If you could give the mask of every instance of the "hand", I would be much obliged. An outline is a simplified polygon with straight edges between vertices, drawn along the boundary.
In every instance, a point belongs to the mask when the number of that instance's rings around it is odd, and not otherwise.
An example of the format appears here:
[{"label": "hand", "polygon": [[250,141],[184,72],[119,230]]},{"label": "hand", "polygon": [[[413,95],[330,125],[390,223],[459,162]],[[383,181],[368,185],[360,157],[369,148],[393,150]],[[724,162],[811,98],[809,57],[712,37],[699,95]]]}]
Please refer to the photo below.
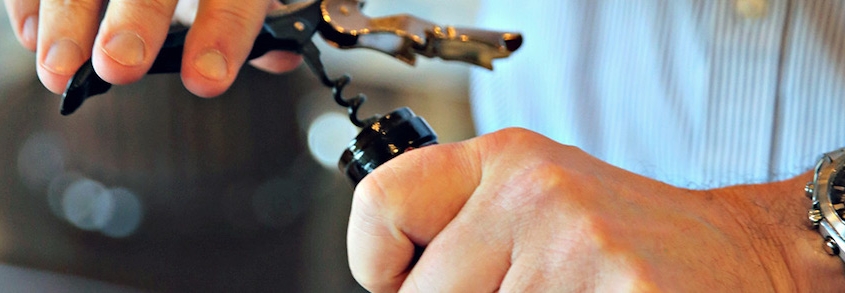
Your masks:
[{"label": "hand", "polygon": [[[44,85],[53,93],[62,93],[69,79],[86,60],[91,58],[96,72],[106,81],[115,84],[127,84],[138,80],[144,76],[149,69],[164,41],[178,0],[148,0],[143,1],[121,0],[108,1],[108,6],[101,22],[100,15],[104,0],[81,0],[73,1],[51,0],[4,0],[16,35],[23,46],[36,52],[38,76]],[[197,9],[195,21],[187,36],[182,63],[182,79],[187,89],[198,96],[209,97],[221,94],[231,85],[244,62],[260,29],[266,14],[281,5],[275,0],[201,0],[179,5],[180,9]],[[281,72],[295,68],[301,59],[295,54],[286,52],[271,52],[256,61],[256,66],[270,71]],[[193,14],[181,11],[180,15]]]},{"label": "hand", "polygon": [[[809,176],[767,185],[742,186],[706,191],[683,190],[621,170],[571,147],[563,146],[527,130],[511,129],[456,144],[431,146],[409,152],[378,168],[358,185],[354,197],[348,232],[349,263],[354,277],[366,288],[375,292],[576,292],[587,291],[610,292],[627,291],[710,292],[780,292],[835,291],[845,287],[841,261],[822,252],[820,234],[807,228],[806,211],[809,203],[801,191]],[[415,247],[426,248],[415,264]]]}]

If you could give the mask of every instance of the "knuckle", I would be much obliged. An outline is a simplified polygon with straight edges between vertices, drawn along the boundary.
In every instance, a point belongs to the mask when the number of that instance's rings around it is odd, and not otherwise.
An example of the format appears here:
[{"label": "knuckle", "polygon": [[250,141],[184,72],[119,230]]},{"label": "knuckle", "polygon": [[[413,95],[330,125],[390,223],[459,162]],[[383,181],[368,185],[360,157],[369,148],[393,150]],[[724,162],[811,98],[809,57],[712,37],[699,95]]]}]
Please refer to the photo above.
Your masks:
[{"label": "knuckle", "polygon": [[574,173],[570,170],[558,164],[548,160],[538,159],[531,159],[526,163],[526,167],[514,176],[513,180],[522,184],[528,188],[521,196],[531,206],[548,206],[549,202],[559,197],[561,193],[567,192],[567,188],[571,187]]},{"label": "knuckle", "polygon": [[605,217],[595,214],[580,216],[575,226],[574,234],[583,236],[587,241],[583,244],[591,246],[590,253],[599,256],[613,264],[613,278],[619,281],[611,291],[642,292],[652,292],[656,287],[652,267],[642,254],[631,249],[631,244],[619,239],[618,235],[622,234],[619,230],[624,228],[614,224]]},{"label": "knuckle", "polygon": [[[410,152],[403,155],[407,157],[401,159],[409,159],[400,164],[385,164],[380,166],[373,172],[364,178],[356,187],[354,193],[354,201],[357,201],[359,207],[366,210],[371,213],[392,221],[399,221],[404,217],[403,213],[407,206],[407,192],[405,184],[412,175],[408,173],[408,168],[415,166],[420,166],[424,165],[426,155],[423,149]],[[394,163],[398,163],[398,161],[390,161]]]},{"label": "knuckle", "polygon": [[656,281],[644,261],[627,259],[625,260],[621,260],[619,265],[617,267],[617,274],[616,279],[619,280],[618,284],[616,288],[610,288],[614,291],[637,292],[663,292],[659,288]]},{"label": "knuckle", "polygon": [[82,14],[87,15],[99,13],[101,6],[99,1],[77,1],[55,0],[47,0],[41,2],[41,9],[48,13],[59,13],[67,15],[75,15]]},{"label": "knuckle", "polygon": [[530,159],[544,153],[546,158],[565,156],[571,156],[580,157],[586,154],[583,150],[575,146],[561,144],[546,137],[538,133],[522,128],[507,128],[481,137],[479,142],[483,149],[496,153],[506,152],[521,159]]},{"label": "knuckle", "polygon": [[573,226],[576,234],[588,236],[586,238],[590,240],[591,245],[598,251],[613,252],[617,252],[620,248],[618,244],[614,241],[612,227],[604,217],[592,214],[586,214],[584,215],[579,215]]},{"label": "knuckle", "polygon": [[507,140],[511,142],[528,142],[533,144],[537,144],[550,142],[552,141],[543,135],[528,129],[522,128],[512,127],[514,128],[507,128],[502,130],[500,134]]},{"label": "knuckle", "polygon": [[506,180],[496,185],[496,191],[491,194],[488,201],[493,205],[522,216],[526,219],[531,219],[539,213],[558,208],[564,198],[562,197],[567,191],[569,179],[567,175],[569,171],[562,167],[547,161],[538,161],[529,163],[525,166],[508,175]]},{"label": "knuckle", "polygon": [[382,209],[384,203],[387,196],[382,183],[376,176],[368,176],[358,184],[354,191],[353,200],[356,204],[354,207],[356,208],[356,213],[371,219],[377,212]]},{"label": "knuckle", "polygon": [[395,175],[389,168],[384,170],[389,172],[373,173],[363,179],[356,187],[353,194],[353,204],[354,216],[360,220],[365,224],[369,223],[374,224],[379,223],[382,225],[400,225],[404,215],[402,212],[401,197],[404,195],[392,192],[394,183],[399,182],[394,179]]},{"label": "knuckle", "polygon": [[535,194],[540,195],[546,195],[557,190],[566,185],[564,181],[570,176],[570,172],[559,165],[545,160],[536,159],[534,162],[527,162],[528,164],[527,168],[518,176],[520,181],[526,182],[532,185],[536,191]]},{"label": "knuckle", "polygon": [[254,20],[259,19],[264,16],[254,11],[250,5],[222,5],[209,10],[203,17],[207,17],[210,23],[224,24],[227,26],[231,26],[239,28],[247,28],[259,25],[261,23]]},{"label": "knuckle", "polygon": [[485,136],[484,137],[487,144],[494,147],[506,147],[514,144],[514,142],[526,143],[530,144],[536,141],[541,135],[523,128],[506,128]]},{"label": "knuckle", "polygon": [[121,0],[120,4],[125,6],[133,11],[143,11],[144,18],[149,17],[150,13],[159,16],[165,17],[169,19],[173,13],[175,6],[175,2],[172,0]]}]

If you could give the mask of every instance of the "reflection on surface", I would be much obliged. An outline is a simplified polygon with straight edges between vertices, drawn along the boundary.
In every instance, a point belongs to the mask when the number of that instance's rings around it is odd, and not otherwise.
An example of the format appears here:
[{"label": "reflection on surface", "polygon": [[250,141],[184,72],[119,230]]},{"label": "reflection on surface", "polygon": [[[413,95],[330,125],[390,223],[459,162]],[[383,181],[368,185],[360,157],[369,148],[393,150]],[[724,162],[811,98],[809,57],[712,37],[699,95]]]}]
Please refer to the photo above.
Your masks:
[{"label": "reflection on surface", "polygon": [[[32,72],[34,55],[6,41],[0,47],[18,50],[0,57],[2,64],[9,65],[9,56],[28,65],[27,70],[0,75],[0,200],[0,290],[54,292],[53,287],[33,287],[48,284],[65,284],[66,292],[121,292],[133,289],[161,292],[361,292],[348,272],[344,235],[353,190],[335,168],[338,158],[349,139],[357,133],[331,99],[331,91],[318,85],[316,78],[305,67],[285,75],[269,75],[246,67],[227,94],[214,99],[202,99],[185,92],[178,75],[147,76],[137,84],[115,87],[107,94],[91,98],[78,112],[66,118],[58,114],[59,97],[44,90]],[[330,52],[324,53],[331,70],[349,71],[356,78],[345,93],[365,92],[370,99],[362,109],[361,117],[390,111],[408,105],[436,129],[443,143],[471,136],[473,132],[461,73],[439,75],[430,62],[428,68],[411,68],[385,56],[343,50],[340,60]],[[373,65],[367,56],[387,60],[383,69]],[[415,78],[397,81],[397,76],[411,76]],[[432,14],[419,16],[437,20]],[[366,66],[367,72],[354,71]],[[14,40],[7,34],[3,41]]]},{"label": "reflection on surface", "polygon": [[88,231],[98,231],[104,227],[115,209],[115,203],[114,198],[110,191],[104,186],[98,182],[88,179],[81,179],[71,183],[68,187],[62,194],[61,207],[65,219],[78,228]]},{"label": "reflection on surface", "polygon": [[39,132],[31,135],[23,144],[18,153],[17,164],[19,173],[24,183],[32,190],[40,190],[47,186],[51,180],[59,176],[64,172],[65,158],[65,152],[64,144],[58,134],[54,133],[47,133]]},{"label": "reflection on surface", "polygon": [[108,188],[101,183],[83,176],[76,172],[65,172],[65,162],[66,152],[65,143],[59,134],[38,132],[32,135],[26,140],[21,148],[17,159],[18,171],[22,181],[33,193],[37,194],[47,189],[46,198],[49,208],[58,218],[66,220],[77,228],[87,231],[98,231],[111,237],[119,238],[131,235],[139,226],[143,213],[140,201],[135,193],[125,188]]},{"label": "reflection on surface", "polygon": [[[5,98],[0,106],[0,122],[7,126],[0,129],[0,263],[67,274],[145,290],[169,292],[359,292],[346,264],[345,232],[352,189],[336,169],[336,162],[344,146],[357,132],[333,103],[328,89],[322,88],[307,70],[303,68],[280,77],[245,68],[231,90],[216,99],[200,99],[185,92],[177,75],[149,76],[136,85],[118,86],[105,95],[92,98],[76,113],[68,117],[58,116],[58,96],[46,92],[36,81],[0,90]],[[470,125],[466,102],[455,99],[431,99],[420,93],[353,83],[349,92],[366,92],[370,97],[361,116],[384,113],[401,106],[409,106],[433,124],[445,142],[471,136],[472,128],[453,127]]]},{"label": "reflection on surface", "polygon": [[107,236],[115,238],[121,238],[126,237],[134,233],[138,228],[143,218],[143,214],[142,205],[136,194],[125,188],[114,188],[106,191],[111,193],[114,204],[114,209],[112,209],[107,222],[100,228],[100,232]]},{"label": "reflection on surface", "polygon": [[125,188],[107,188],[99,182],[72,173],[70,176],[58,176],[51,187],[47,197],[48,203],[57,216],[66,220],[77,228],[88,231],[98,231],[110,237],[119,238],[130,236],[137,229],[141,222],[143,210],[140,201],[133,192]]}]

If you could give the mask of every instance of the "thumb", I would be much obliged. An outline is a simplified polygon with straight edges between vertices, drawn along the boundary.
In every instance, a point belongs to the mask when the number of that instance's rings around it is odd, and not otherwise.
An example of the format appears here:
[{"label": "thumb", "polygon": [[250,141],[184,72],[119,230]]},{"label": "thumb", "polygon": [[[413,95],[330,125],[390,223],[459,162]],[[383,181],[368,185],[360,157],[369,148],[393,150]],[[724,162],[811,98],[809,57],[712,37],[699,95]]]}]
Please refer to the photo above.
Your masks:
[{"label": "thumb", "polygon": [[360,182],[355,191],[349,223],[347,239],[350,266],[353,275],[360,284],[372,292],[397,291],[407,276],[417,246],[426,246],[458,213],[479,184],[481,177],[481,163],[474,139],[461,143],[429,146],[409,152],[390,161],[377,169]]}]

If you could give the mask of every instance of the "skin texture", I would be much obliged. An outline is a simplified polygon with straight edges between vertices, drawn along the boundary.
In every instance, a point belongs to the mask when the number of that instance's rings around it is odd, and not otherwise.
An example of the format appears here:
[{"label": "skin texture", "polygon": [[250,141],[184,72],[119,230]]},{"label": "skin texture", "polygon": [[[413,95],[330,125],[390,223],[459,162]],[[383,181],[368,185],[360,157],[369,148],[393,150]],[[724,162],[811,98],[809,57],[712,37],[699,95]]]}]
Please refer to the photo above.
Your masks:
[{"label": "skin texture", "polygon": [[[803,195],[803,185],[811,178],[809,173],[783,182],[699,191],[676,188],[611,166],[573,147],[561,145],[528,130],[509,129],[460,143],[418,149],[390,161],[365,178],[356,188],[348,231],[349,264],[356,279],[372,292],[706,292],[835,292],[845,288],[842,261],[823,252],[819,234],[808,226],[805,213],[810,202]],[[413,263],[416,246],[426,248],[417,262]]]},{"label": "skin texture", "polygon": [[[149,69],[163,43],[176,8],[178,0],[115,0],[106,2],[102,0],[4,0],[16,36],[23,46],[36,52],[37,73],[45,87],[56,94],[62,93],[69,79],[84,62],[90,58],[98,75],[112,84],[127,84],[141,79]],[[189,91],[201,97],[212,97],[222,94],[232,83],[245,60],[267,12],[282,6],[274,0],[193,0],[181,2],[199,2],[180,5],[180,15],[196,15],[186,39],[181,75],[184,84]],[[288,52],[274,52],[252,62],[259,68],[279,73],[291,70],[300,65],[301,57]],[[105,13],[101,21],[100,14],[105,8]]]}]

